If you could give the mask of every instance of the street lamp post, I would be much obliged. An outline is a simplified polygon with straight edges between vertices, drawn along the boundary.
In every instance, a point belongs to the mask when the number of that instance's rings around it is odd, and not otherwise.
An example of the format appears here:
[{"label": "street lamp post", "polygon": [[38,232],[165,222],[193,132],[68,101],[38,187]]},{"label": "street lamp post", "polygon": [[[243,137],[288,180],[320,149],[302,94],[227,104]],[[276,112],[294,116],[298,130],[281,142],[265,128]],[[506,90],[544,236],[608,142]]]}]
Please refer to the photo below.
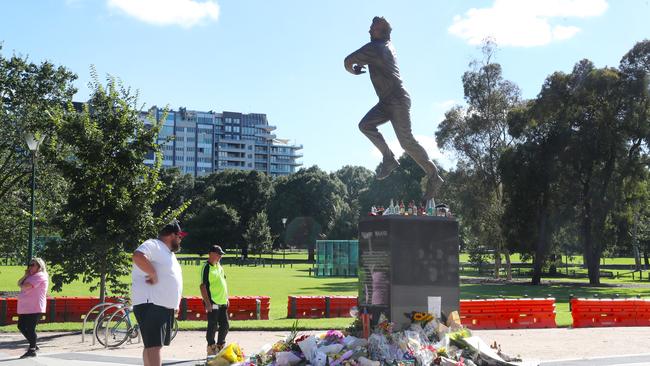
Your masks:
[{"label": "street lamp post", "polygon": [[286,256],[285,252],[286,248],[286,226],[287,218],[282,218],[283,229],[283,233],[284,237],[282,242],[283,252],[283,267],[287,266],[286,265]]},{"label": "street lamp post", "polygon": [[44,135],[37,137],[33,134],[27,132],[24,136],[25,141],[31,153],[32,172],[31,179],[31,203],[30,220],[29,231],[28,254],[26,261],[28,265],[33,256],[34,234],[34,222],[35,200],[35,190],[36,186],[35,182],[36,172],[36,161],[38,150],[45,137]]}]

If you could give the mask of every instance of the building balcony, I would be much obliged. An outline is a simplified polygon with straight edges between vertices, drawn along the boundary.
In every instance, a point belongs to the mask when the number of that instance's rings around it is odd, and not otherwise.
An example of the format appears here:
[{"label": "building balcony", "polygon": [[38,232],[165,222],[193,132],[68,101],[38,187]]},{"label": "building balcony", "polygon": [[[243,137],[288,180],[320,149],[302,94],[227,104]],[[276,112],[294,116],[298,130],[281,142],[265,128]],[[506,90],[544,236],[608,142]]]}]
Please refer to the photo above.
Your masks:
[{"label": "building balcony", "polygon": [[268,125],[257,125],[253,127],[270,132],[276,129],[277,128],[276,126]]},{"label": "building balcony", "polygon": [[272,140],[276,138],[276,136],[275,134],[267,133],[256,133],[255,136],[264,138],[264,139],[268,140]]}]

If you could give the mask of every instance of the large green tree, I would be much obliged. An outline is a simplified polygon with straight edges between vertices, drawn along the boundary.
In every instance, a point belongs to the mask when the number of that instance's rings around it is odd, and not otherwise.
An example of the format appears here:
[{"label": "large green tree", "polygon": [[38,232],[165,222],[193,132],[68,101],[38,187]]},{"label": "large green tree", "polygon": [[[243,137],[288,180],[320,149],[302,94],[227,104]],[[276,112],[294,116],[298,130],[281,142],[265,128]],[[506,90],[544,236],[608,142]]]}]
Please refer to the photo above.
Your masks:
[{"label": "large green tree", "polygon": [[250,246],[252,254],[261,254],[270,251],[272,248],[272,242],[273,242],[269,226],[268,225],[268,218],[266,212],[263,211],[256,214],[248,223],[244,236],[245,244]]},{"label": "large green tree", "polygon": [[3,47],[0,43],[0,132],[0,200],[4,203],[0,208],[0,233],[3,238],[0,249],[3,256],[22,258],[26,250],[29,215],[29,182],[31,170],[31,155],[27,148],[24,138],[25,133],[37,134],[45,138],[44,143],[39,150],[37,162],[36,197],[36,208],[35,212],[37,235],[53,235],[53,229],[50,224],[52,218],[57,216],[67,186],[52,163],[58,154],[55,118],[62,113],[63,106],[69,102],[76,91],[72,84],[77,76],[64,67],[55,65],[50,62],[35,63],[22,56],[4,57],[1,52]]},{"label": "large green tree", "polygon": [[[570,219],[576,222],[591,285],[600,283],[600,260],[605,250],[616,241],[621,213],[626,205],[625,196],[646,176],[648,123],[648,75],[646,63],[638,60],[648,60],[648,47],[642,42],[623,58],[620,70],[615,68],[596,68],[588,59],[578,62],[570,74],[556,72],[547,79],[538,97],[512,119],[511,132],[524,140],[509,159],[505,159],[504,170],[510,186],[508,190],[513,211],[508,214],[512,229],[520,231],[513,236],[520,239],[536,237],[537,250],[544,252],[549,246],[549,234],[558,229],[553,213],[572,211]],[[531,233],[525,235],[523,223],[517,224],[511,220],[527,216],[534,225]],[[521,173],[518,178],[514,172]]]},{"label": "large green tree", "polygon": [[[197,198],[196,201],[185,216],[184,223],[184,228],[188,232],[188,236],[183,240],[183,250],[187,252],[203,254],[207,253],[210,245],[218,244],[225,249],[235,248],[241,239],[237,234],[240,221],[239,215],[235,209],[215,200],[204,203],[200,203],[200,198]],[[194,207],[195,203],[201,204]]]},{"label": "large green tree", "polygon": [[[330,233],[346,204],[345,202],[346,188],[338,178],[331,176],[315,166],[308,168],[304,168],[289,176],[277,178],[274,183],[275,192],[269,203],[268,210],[269,222],[273,233],[283,233],[282,218],[287,218],[289,227],[294,219],[300,217],[306,217],[314,220],[310,220],[319,227],[319,234],[325,237]],[[303,243],[309,248],[309,260],[313,260],[315,242]]]},{"label": "large green tree", "polygon": [[250,221],[259,213],[265,210],[271,196],[273,187],[270,177],[264,173],[257,171],[228,170],[197,178],[193,194],[194,201],[187,214],[199,212],[207,202],[217,202],[224,205],[236,212],[237,222],[236,226],[232,228],[232,235],[228,235],[227,239],[230,245],[236,244],[240,245],[244,243],[243,236],[247,229]]},{"label": "large green tree", "polygon": [[347,165],[331,174],[340,180],[346,187],[345,205],[333,228],[330,233],[329,237],[333,239],[340,239],[345,240],[357,238],[359,217],[363,214],[361,211],[361,207],[359,199],[362,192],[367,190],[373,177],[373,173],[369,169],[359,166],[351,166]]},{"label": "large green tree", "polygon": [[158,192],[156,202],[153,207],[153,212],[156,217],[167,215],[170,209],[175,209],[190,204],[194,193],[194,179],[192,175],[182,173],[178,167],[163,169],[160,172],[161,188]]},{"label": "large green tree", "polygon": [[[500,226],[500,218],[503,211],[503,201],[501,181],[498,166],[502,154],[513,142],[513,137],[508,133],[507,114],[520,103],[520,90],[515,84],[503,78],[501,66],[493,61],[496,45],[488,39],[482,46],[483,59],[474,61],[470,65],[470,70],[464,73],[462,78],[466,107],[456,106],[447,112],[436,133],[436,141],[441,148],[454,151],[466,170],[481,183],[474,192],[476,205],[481,205],[480,210],[484,214],[480,221],[472,220],[463,221],[483,244],[494,248],[495,258],[495,276],[498,277],[502,254],[506,254],[506,258],[509,262],[509,257]],[[461,210],[460,215],[465,215]]]},{"label": "large green tree", "polygon": [[151,128],[146,128],[139,115],[136,95],[110,76],[105,86],[100,83],[93,71],[93,81],[89,85],[92,92],[89,101],[76,110],[70,105],[68,112],[60,122],[59,133],[61,147],[66,153],[58,163],[65,178],[71,185],[63,213],[59,221],[62,240],[51,242],[46,249],[46,257],[53,265],[52,270],[53,291],[60,290],[63,284],[72,282],[80,277],[85,282],[91,284],[91,292],[99,288],[99,295],[102,300],[110,287],[113,293],[124,293],[128,288],[121,279],[131,270],[130,253],[146,238],[154,236],[163,221],[154,217],[151,208],[161,187],[158,175],[159,165],[151,167],[144,165],[145,156],[152,151],[156,152],[160,163],[159,149],[155,142],[161,126],[154,120]]},{"label": "large green tree", "polygon": [[381,180],[372,179],[367,189],[359,192],[359,204],[362,216],[368,215],[372,206],[379,206],[383,205],[387,208],[391,200],[396,204],[403,200],[406,205],[411,201],[419,203],[423,193],[421,182],[425,174],[422,170],[412,158],[404,153],[398,160],[400,165],[392,174],[385,179]]}]

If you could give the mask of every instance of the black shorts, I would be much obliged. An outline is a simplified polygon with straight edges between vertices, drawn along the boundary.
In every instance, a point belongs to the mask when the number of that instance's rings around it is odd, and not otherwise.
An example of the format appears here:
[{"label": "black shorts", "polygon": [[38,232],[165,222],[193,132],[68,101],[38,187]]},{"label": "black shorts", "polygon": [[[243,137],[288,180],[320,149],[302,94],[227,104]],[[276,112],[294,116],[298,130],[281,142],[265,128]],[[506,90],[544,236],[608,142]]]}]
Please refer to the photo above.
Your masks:
[{"label": "black shorts", "polygon": [[150,303],[134,305],[133,310],[138,323],[145,348],[166,346],[170,344],[171,340],[171,332],[174,315],[174,310]]}]

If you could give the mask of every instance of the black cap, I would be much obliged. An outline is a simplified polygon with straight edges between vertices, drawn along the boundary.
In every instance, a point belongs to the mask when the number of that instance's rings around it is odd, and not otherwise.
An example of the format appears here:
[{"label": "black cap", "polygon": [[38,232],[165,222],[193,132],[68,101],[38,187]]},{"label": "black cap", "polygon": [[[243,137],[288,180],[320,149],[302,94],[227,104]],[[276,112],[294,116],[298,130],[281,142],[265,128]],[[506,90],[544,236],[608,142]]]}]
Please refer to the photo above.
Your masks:
[{"label": "black cap", "polygon": [[211,253],[215,253],[219,255],[224,255],[225,253],[222,248],[218,245],[211,245],[210,248],[208,252]]},{"label": "black cap", "polygon": [[182,230],[178,221],[176,220],[172,220],[171,222],[167,224],[160,230],[159,234],[162,235],[177,234],[182,237],[186,237],[188,233],[183,231]]}]

